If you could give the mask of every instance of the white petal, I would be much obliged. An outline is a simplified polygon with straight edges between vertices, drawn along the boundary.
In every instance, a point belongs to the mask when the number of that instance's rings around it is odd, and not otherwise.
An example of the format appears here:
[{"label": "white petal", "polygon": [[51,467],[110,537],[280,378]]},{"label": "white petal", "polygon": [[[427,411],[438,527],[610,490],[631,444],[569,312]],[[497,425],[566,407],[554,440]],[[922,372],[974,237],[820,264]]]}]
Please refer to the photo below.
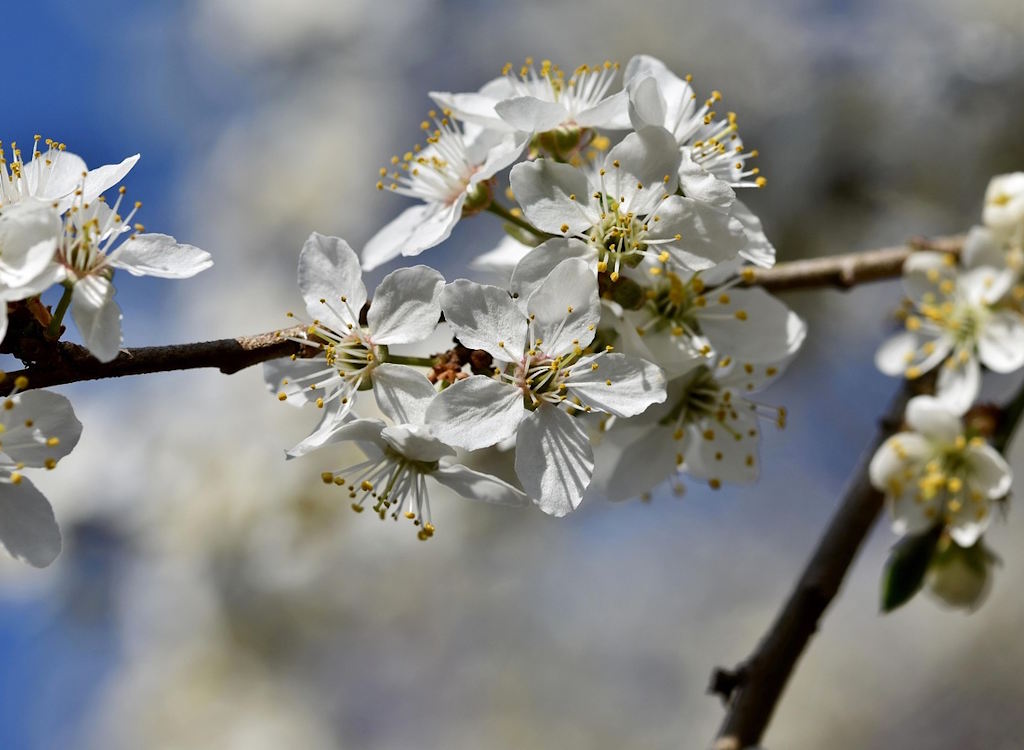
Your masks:
[{"label": "white petal", "polygon": [[[672,110],[689,102],[693,94],[693,90],[688,83],[671,72],[660,59],[648,55],[635,55],[627,64],[624,70],[623,77],[624,87],[630,90],[635,89],[644,79],[651,78],[656,81],[660,92],[665,101],[675,105],[667,107],[665,117],[670,118],[673,114]],[[665,125],[668,119],[653,124]]]},{"label": "white petal", "polygon": [[650,126],[629,134],[606,154],[604,165],[605,173],[603,185],[607,193],[615,199],[621,201],[634,212],[645,213],[651,209],[662,195],[674,193],[677,185],[680,154],[674,139],[668,131],[659,126]]},{"label": "white petal", "polygon": [[162,234],[148,233],[130,238],[120,245],[110,259],[110,264],[127,271],[134,276],[141,276],[145,275],[164,278],[180,279],[191,277],[211,267],[213,263],[211,256],[205,251],[190,245],[177,243],[173,237]]},{"label": "white petal", "polygon": [[529,499],[523,492],[497,477],[470,469],[460,464],[454,464],[446,466],[442,466],[430,474],[433,479],[466,499],[482,501],[488,503],[524,507],[529,504]]},{"label": "white petal", "polygon": [[499,102],[495,106],[495,111],[503,120],[519,130],[531,133],[538,133],[553,129],[569,119],[569,113],[560,103],[544,101],[531,96],[521,96]]},{"label": "white petal", "polygon": [[724,211],[728,210],[735,201],[735,192],[729,184],[719,179],[695,162],[691,156],[689,150],[684,150],[678,170],[679,184],[685,196]]},{"label": "white petal", "polygon": [[423,424],[428,406],[437,393],[434,387],[422,372],[408,366],[384,363],[375,368],[372,374],[374,395],[379,408],[389,419],[399,424]]},{"label": "white petal", "polygon": [[446,321],[452,328],[456,336],[463,345],[471,349],[484,349],[501,362],[519,362],[525,349],[527,326],[526,318],[506,291],[498,287],[482,285],[464,279],[460,279],[447,285],[442,292],[440,300]]},{"label": "white petal", "polygon": [[596,270],[597,254],[589,245],[575,238],[556,238],[549,240],[528,251],[515,266],[510,281],[509,288],[521,308],[525,310],[527,302],[531,296],[543,283],[552,271],[562,262],[570,258],[578,258],[584,260]]},{"label": "white petal", "polygon": [[496,274],[501,278],[507,280],[515,266],[535,247],[523,243],[513,236],[505,235],[492,250],[482,253],[474,258],[470,263],[471,268]]},{"label": "white petal", "polygon": [[903,266],[902,273],[902,283],[907,296],[915,302],[921,302],[926,294],[932,294],[941,297],[948,296],[939,289],[942,281],[955,278],[958,269],[947,261],[947,254],[930,251],[918,251],[909,255]]},{"label": "white petal", "polygon": [[1024,318],[1018,313],[1011,311],[994,312],[985,325],[977,344],[979,357],[984,365],[995,372],[1004,373],[1012,372],[1024,366]]},{"label": "white petal", "polygon": [[140,154],[135,154],[116,164],[105,165],[89,171],[84,180],[81,199],[84,203],[91,203],[101,194],[121,181],[139,160]]},{"label": "white petal", "polygon": [[485,130],[470,141],[467,147],[467,153],[472,162],[479,165],[470,177],[470,184],[475,184],[490,178],[516,161],[526,146],[529,139],[528,133],[499,133]]},{"label": "white petal", "polygon": [[429,267],[421,265],[396,270],[384,278],[376,290],[367,317],[368,326],[373,342],[379,344],[413,343],[427,338],[435,329],[441,315],[440,296],[445,281],[440,273]]},{"label": "white petal", "polygon": [[892,529],[897,535],[919,534],[932,529],[936,524],[938,517],[934,502],[919,501],[916,485],[911,482],[900,496],[887,495],[887,504],[893,519]]},{"label": "white petal", "polygon": [[585,358],[573,367],[568,383],[568,396],[578,396],[583,404],[599,411],[622,417],[630,417],[640,414],[653,404],[664,402],[666,398],[665,376],[660,367],[640,358],[618,353],[612,353]]},{"label": "white petal", "polygon": [[45,567],[54,561],[61,551],[61,537],[52,508],[40,491],[25,478],[18,484],[0,483],[0,542],[11,555],[36,567]]},{"label": "white petal", "polygon": [[[625,428],[615,427],[596,447],[596,466],[595,473],[586,497],[599,496],[612,501],[634,498],[651,490],[669,478],[679,466],[678,458],[681,454],[682,442],[672,439],[671,431],[657,425],[650,425],[639,435],[627,424]],[[611,469],[606,468],[611,463]]]},{"label": "white petal", "polygon": [[43,467],[50,459],[58,460],[69,454],[77,444],[83,427],[76,417],[70,402],[66,397],[46,390],[33,390],[14,395],[7,400],[14,406],[3,412],[2,418],[5,428],[2,434],[3,452],[15,461],[33,467]]},{"label": "white petal", "polygon": [[962,427],[958,412],[951,410],[943,401],[936,397],[926,396],[919,396],[911,399],[907,406],[905,414],[905,421],[912,430],[942,445],[952,445],[962,432]]},{"label": "white petal", "polygon": [[433,462],[445,456],[455,455],[456,450],[435,436],[429,426],[411,424],[401,424],[386,427],[381,431],[381,436],[394,451],[414,461]]},{"label": "white petal", "polygon": [[362,257],[363,267],[368,271],[400,256],[415,256],[447,239],[460,218],[467,193],[462,193],[452,204],[429,203],[412,206],[404,211],[369,240],[363,250]]},{"label": "white petal", "polygon": [[599,220],[599,212],[592,204],[592,191],[586,176],[581,170],[569,165],[542,158],[532,162],[522,162],[511,169],[510,183],[517,200],[528,220],[541,230],[557,234],[578,234],[588,229]]},{"label": "white petal", "polygon": [[652,78],[643,78],[642,80],[631,82],[629,89],[629,115],[634,128],[639,129],[643,127],[655,125],[663,127],[666,123],[666,103],[656,80]]},{"label": "white petal", "polygon": [[869,477],[872,484],[879,492],[889,493],[891,480],[901,474],[912,463],[927,461],[933,450],[927,438],[915,432],[901,432],[889,437],[878,449],[873,456],[869,466]]},{"label": "white petal", "polygon": [[[596,275],[587,262],[577,258],[561,261],[527,301],[527,310],[532,319],[531,328],[533,339],[525,343],[530,347],[535,347],[553,357],[572,351],[575,346],[586,347],[593,339],[601,314]],[[538,339],[543,343],[537,344]]]},{"label": "white petal", "polygon": [[[919,355],[919,350],[924,342],[922,336],[910,331],[900,331],[886,339],[876,352],[875,357],[875,365],[883,373],[890,376],[902,376],[912,364],[918,366],[915,361]],[[936,339],[934,343],[941,358],[934,361],[930,357],[928,368],[918,367],[923,372],[930,369],[949,353],[950,343],[944,339]]]},{"label": "white petal", "polygon": [[71,306],[72,316],[87,348],[100,362],[108,362],[117,357],[122,342],[121,325],[121,311],[114,299],[115,289],[107,279],[94,275],[88,275],[74,283]]},{"label": "white petal", "polygon": [[614,130],[622,130],[630,127],[629,108],[629,99],[626,91],[619,91],[605,98],[592,107],[578,113],[574,119],[576,124],[581,127],[604,128]]},{"label": "white petal", "polygon": [[[62,224],[58,214],[51,207],[31,201],[6,207],[0,217],[0,283],[13,288],[20,287],[28,283],[43,272],[53,259],[62,230]],[[6,295],[9,300],[14,298]]]},{"label": "white petal", "polygon": [[[660,203],[653,215],[660,217],[658,222],[651,222],[649,236],[653,239],[669,240],[663,247],[670,253],[675,261],[685,269],[695,271],[708,269],[722,262],[734,259],[739,251],[745,247],[747,240],[742,223],[717,209],[689,198],[673,195]],[[680,236],[679,240],[674,239],[676,235]]]},{"label": "white petal", "polygon": [[469,450],[474,450],[496,444],[514,435],[525,414],[523,403],[523,395],[518,388],[483,376],[476,375],[456,382],[438,394],[427,409],[426,420],[438,438],[449,444]]},{"label": "white petal", "polygon": [[936,383],[936,398],[954,413],[961,415],[966,412],[977,398],[980,391],[981,377],[979,361],[975,356],[969,356],[964,362],[957,356],[959,352],[955,352],[940,368]]},{"label": "white petal", "polygon": [[997,500],[1003,498],[1009,493],[1012,482],[1012,472],[1004,457],[990,445],[971,446],[965,450],[966,459],[970,473],[971,485],[983,493],[988,500]]},{"label": "white petal", "polygon": [[365,287],[362,281],[358,257],[345,240],[313,232],[305,242],[300,253],[298,269],[298,285],[306,305],[307,313],[315,320],[319,320],[337,332],[346,332],[349,325],[358,326],[358,318],[367,296]]},{"label": "white petal", "polygon": [[72,201],[70,194],[82,184],[83,174],[87,173],[87,168],[83,159],[77,155],[66,151],[59,151],[34,158],[24,167],[24,174],[30,194],[43,201],[48,202],[64,199],[58,209],[62,213]]},{"label": "white petal", "polygon": [[353,402],[352,398],[343,403],[340,399],[332,399],[322,410],[322,417],[312,433],[286,452],[286,457],[290,459],[302,456],[322,447],[345,440],[355,439],[348,433],[344,432],[343,428],[348,425],[361,420],[352,420],[351,413]]},{"label": "white petal", "polygon": [[506,76],[502,76],[485,84],[479,92],[461,93],[439,92],[430,92],[430,97],[442,108],[450,109],[457,119],[492,129],[503,129],[511,132],[515,128],[500,118],[495,111],[495,106],[499,101],[510,98],[516,94]]},{"label": "white petal", "polygon": [[[781,360],[797,351],[806,337],[806,324],[781,301],[761,289],[733,289],[728,294],[729,302],[698,309],[697,316],[701,330],[718,352],[740,358],[743,362],[760,363]],[[736,313],[742,313],[741,317],[736,317]]]},{"label": "white petal", "polygon": [[741,201],[736,199],[732,205],[730,215],[742,224],[747,241],[739,253],[740,257],[760,267],[769,268],[775,264],[776,256],[776,250],[765,234],[760,219]]},{"label": "white petal", "polygon": [[1015,273],[1008,269],[1002,269],[982,266],[964,271],[959,276],[957,280],[958,288],[967,300],[974,305],[991,305],[1003,298],[1009,291],[1015,280]]},{"label": "white petal", "polygon": [[516,445],[516,472],[527,495],[547,514],[560,518],[578,507],[589,484],[594,467],[593,448],[580,422],[554,406],[543,405],[523,420],[518,433]]},{"label": "white petal", "polygon": [[982,266],[988,266],[1001,269],[1005,267],[1007,262],[1006,253],[998,244],[992,231],[986,227],[974,226],[969,231],[965,239],[961,255],[961,262],[964,267],[969,269]]}]

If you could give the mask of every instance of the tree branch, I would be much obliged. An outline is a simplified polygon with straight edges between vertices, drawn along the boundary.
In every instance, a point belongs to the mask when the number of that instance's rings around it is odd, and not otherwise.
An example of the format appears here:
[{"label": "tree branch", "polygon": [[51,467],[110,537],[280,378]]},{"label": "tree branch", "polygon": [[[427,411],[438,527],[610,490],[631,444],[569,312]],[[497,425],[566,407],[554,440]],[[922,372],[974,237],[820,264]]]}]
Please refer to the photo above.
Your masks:
[{"label": "tree branch", "polygon": [[[720,695],[727,704],[727,712],[714,746],[715,750],[739,750],[755,745],[760,741],[791,674],[814,633],[825,610],[835,597],[859,549],[883,508],[883,496],[871,486],[867,468],[876,450],[887,437],[900,428],[907,401],[912,397],[931,388],[930,378],[907,382],[892,401],[874,438],[862,454],[835,513],[793,590],[766,634],[750,657],[733,670],[715,669],[708,692]],[[1024,414],[1024,385],[1002,409],[991,443],[998,451],[1005,452]]]},{"label": "tree branch", "polygon": [[904,261],[912,252],[927,250],[957,254],[961,251],[965,237],[961,234],[930,239],[914,238],[907,245],[781,263],[769,269],[748,269],[743,273],[746,284],[760,286],[771,292],[777,292],[828,287],[835,287],[844,290],[863,283],[883,280],[900,276]]},{"label": "tree branch", "polygon": [[40,342],[33,339],[22,339],[13,354],[33,363],[22,370],[9,373],[0,384],[0,395],[8,395],[13,389],[15,380],[22,375],[28,379],[28,388],[41,388],[81,381],[169,371],[202,368],[216,368],[226,374],[232,374],[251,365],[277,358],[316,352],[288,338],[303,335],[305,327],[298,326],[262,334],[195,343],[125,349],[111,362],[101,363],[92,356],[85,347],[69,342]]}]

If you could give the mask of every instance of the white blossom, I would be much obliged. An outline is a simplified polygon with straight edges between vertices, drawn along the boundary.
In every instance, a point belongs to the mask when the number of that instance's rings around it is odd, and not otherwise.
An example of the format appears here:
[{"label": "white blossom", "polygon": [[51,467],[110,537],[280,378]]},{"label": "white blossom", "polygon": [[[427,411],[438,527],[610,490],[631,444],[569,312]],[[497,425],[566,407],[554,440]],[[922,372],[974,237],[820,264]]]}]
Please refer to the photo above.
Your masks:
[{"label": "white blossom", "polygon": [[[25,468],[52,468],[76,446],[81,433],[81,425],[75,417],[71,404],[65,397],[48,391],[33,390],[15,393],[3,401],[0,411],[0,526],[0,542],[11,555],[36,567],[46,567],[57,557],[61,548],[61,536],[51,506],[45,497],[22,473]],[[19,378],[15,386],[20,389],[28,385],[27,379]]]},{"label": "white blossom", "polygon": [[378,383],[375,392],[379,408],[394,424],[388,424],[378,419],[354,419],[339,427],[328,442],[356,441],[367,456],[367,460],[354,466],[322,474],[323,481],[346,487],[354,510],[361,512],[368,503],[382,520],[390,514],[396,521],[401,514],[419,527],[418,537],[425,540],[436,532],[431,515],[427,480],[435,481],[467,499],[524,507],[529,501],[522,491],[494,476],[473,470],[454,461],[455,449],[436,436],[434,427],[425,423],[426,412],[435,396],[434,387],[414,369],[385,363],[378,366]]},{"label": "white blossom", "polygon": [[36,200],[53,204],[62,213],[77,200],[89,204],[123,179],[140,158],[137,153],[119,163],[88,170],[84,161],[78,156],[65,150],[65,145],[48,138],[44,141],[46,151],[39,151],[41,135],[34,136],[32,158],[28,164],[24,163],[21,151],[15,143],[11,144],[12,159],[9,163],[0,149],[0,211],[13,204],[28,200]]},{"label": "white blossom", "polygon": [[871,482],[880,492],[884,492],[893,518],[893,530],[898,534],[916,534],[927,530],[938,523],[944,524],[955,542],[962,547],[971,547],[990,523],[992,502],[1007,496],[1012,480],[1011,471],[1004,458],[981,438],[968,438],[956,413],[934,397],[920,396],[911,400],[907,406],[905,420],[908,429],[887,439],[873,457],[869,470]]},{"label": "white blossom", "polygon": [[440,106],[449,109],[456,118],[497,131],[519,131],[530,135],[561,130],[566,137],[582,128],[624,129],[629,127],[627,96],[624,91],[609,92],[619,67],[610,60],[595,66],[581,65],[569,76],[558,66],[547,60],[542,61],[538,72],[531,58],[527,58],[526,64],[517,69],[511,62],[505,65],[501,76],[485,84],[478,92],[466,93],[431,92],[431,96]]},{"label": "white blossom", "polygon": [[638,55],[629,60],[624,73],[624,86],[629,93],[631,118],[635,128],[652,125],[662,126],[671,133],[680,151],[679,183],[684,195],[723,208],[729,207],[736,198],[733,188],[762,187],[766,182],[757,169],[748,167],[746,162],[758,155],[756,151],[745,151],[739,134],[735,114],[730,112],[724,119],[719,119],[713,108],[721,101],[721,93],[714,90],[706,101],[700,102],[691,85],[691,78],[681,79],[669,70],[662,61],[647,55]]},{"label": "white blossom", "polygon": [[84,196],[77,196],[65,215],[63,228],[54,261],[57,271],[57,280],[72,288],[71,314],[86,346],[97,359],[106,362],[116,358],[122,342],[121,311],[114,298],[116,291],[112,281],[115,269],[124,270],[134,276],[150,276],[174,279],[188,278],[214,265],[209,253],[190,245],[178,243],[173,237],[163,234],[145,233],[142,224],[131,224],[141,203],[136,201],[124,218],[119,213],[126,190],[122,187],[113,206],[108,206],[101,196],[92,202],[85,201]]},{"label": "white blossom", "polygon": [[5,206],[0,213],[0,341],[5,337],[8,321],[6,303],[27,298],[39,294],[54,283],[58,277],[52,261],[58,247],[62,225],[58,211],[50,205],[32,199]]},{"label": "white blossom", "polygon": [[640,496],[682,471],[691,476],[706,480],[713,489],[721,488],[723,482],[746,483],[754,481],[759,473],[758,447],[762,422],[768,422],[780,428],[786,424],[786,410],[758,402],[751,396],[779,377],[793,356],[787,355],[774,362],[756,364],[727,357],[713,363],[702,364],[669,382],[667,400],[637,418],[621,423],[617,420],[605,428],[599,453],[608,466],[600,475],[600,485],[594,492],[613,500]]},{"label": "white blossom", "polygon": [[985,226],[1004,235],[1016,235],[1018,243],[1024,234],[1024,171],[994,176],[986,188],[982,218]]},{"label": "white blossom", "polygon": [[656,366],[641,359],[607,351],[589,354],[585,351],[593,340],[601,309],[593,274],[584,261],[574,258],[561,262],[528,300],[523,311],[504,289],[460,280],[446,286],[441,301],[445,316],[463,345],[488,351],[496,363],[495,377],[477,375],[458,381],[440,393],[428,410],[427,419],[441,440],[472,451],[516,436],[516,473],[527,494],[547,513],[561,517],[578,506],[593,470],[593,451],[579,415],[594,412],[630,417],[665,399],[663,372]]},{"label": "white blossom", "polygon": [[601,167],[593,171],[545,159],[518,164],[511,170],[510,183],[526,217],[540,230],[565,237],[575,237],[586,243],[599,271],[608,273],[614,282],[625,268],[635,267],[649,257],[672,263],[680,269],[701,270],[738,258],[748,241],[741,221],[707,204],[676,194],[679,154],[668,132],[661,127],[648,127],[628,135],[607,154]]},{"label": "white blossom", "polygon": [[420,126],[429,133],[426,146],[392,158],[390,167],[381,167],[377,188],[413,198],[421,202],[405,210],[370,239],[364,248],[362,258],[364,268],[369,270],[400,256],[415,256],[447,239],[462,216],[485,208],[491,199],[491,187],[487,181],[518,158],[525,141],[516,133],[497,133],[476,127],[463,129],[453,121],[446,110],[439,118],[432,112],[433,123],[425,121]]},{"label": "white blossom", "polygon": [[952,256],[929,252],[916,252],[909,257],[904,265],[903,286],[913,307],[905,319],[905,330],[889,338],[876,353],[876,365],[886,374],[916,378],[943,363],[937,379],[936,396],[955,412],[963,414],[976,398],[980,387],[980,366],[984,365],[995,372],[1010,373],[1024,365],[1024,316],[1004,303],[1004,298],[1013,285],[1014,273],[983,265],[965,270],[957,268]]},{"label": "white blossom", "polygon": [[713,360],[738,359],[751,364],[774,363],[795,353],[803,342],[807,329],[802,320],[779,300],[759,288],[737,288],[740,276],[716,285],[714,276],[706,274],[679,274],[666,271],[653,277],[645,290],[645,301],[639,309],[623,311],[620,329],[623,349],[659,363],[670,377],[682,374],[705,362]]},{"label": "white blossom", "polygon": [[385,277],[375,291],[364,325],[360,323],[361,311],[367,299],[358,257],[345,240],[313,233],[307,239],[299,256],[298,283],[311,322],[307,325],[306,336],[296,340],[320,350],[315,357],[271,361],[264,365],[265,380],[280,400],[300,404],[314,401],[325,413],[314,433],[287,452],[290,458],[302,455],[328,442],[348,418],[358,391],[372,386],[379,401],[382,389],[394,387],[389,378],[407,369],[427,385],[427,379],[415,370],[401,366],[380,367],[386,360],[387,345],[414,343],[429,336],[437,325],[442,310],[438,299],[445,281],[438,272],[425,266],[398,269]]}]

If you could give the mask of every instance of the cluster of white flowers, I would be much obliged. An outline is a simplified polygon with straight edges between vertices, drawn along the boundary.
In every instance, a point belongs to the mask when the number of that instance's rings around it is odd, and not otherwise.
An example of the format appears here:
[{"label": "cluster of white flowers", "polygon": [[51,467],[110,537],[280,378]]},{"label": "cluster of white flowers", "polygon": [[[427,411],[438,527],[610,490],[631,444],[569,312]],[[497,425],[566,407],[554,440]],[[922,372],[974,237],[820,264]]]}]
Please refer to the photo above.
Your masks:
[{"label": "cluster of white flowers", "polygon": [[[0,341],[8,332],[8,304],[37,297],[55,285],[63,286],[63,295],[47,324],[47,335],[55,342],[60,335],[63,318],[68,309],[89,352],[103,363],[116,359],[122,343],[121,314],[112,280],[116,268],[132,274],[185,279],[213,265],[207,253],[162,234],[145,234],[142,224],[132,223],[141,202],[123,210],[125,187],[120,187],[112,206],[102,195],[125,177],[139,159],[137,154],[118,163],[89,170],[80,157],[67,151],[64,144],[35,135],[30,160],[26,161],[16,143],[11,144],[9,161],[0,143]],[[49,503],[19,472],[26,466],[51,467],[76,444],[81,429],[66,398],[42,391],[20,392],[30,385],[25,377],[18,377],[12,396],[5,401],[0,426],[0,488],[6,487],[0,500],[0,540],[11,553],[39,567],[50,563],[60,550],[60,537]]]},{"label": "cluster of white flowers", "polygon": [[[548,61],[507,67],[475,93],[431,93],[438,106],[422,124],[427,141],[381,168],[377,187],[418,201],[369,240],[360,257],[365,270],[404,256],[416,256],[448,239],[460,218],[488,211],[503,220],[507,235],[496,248],[479,254],[472,267],[505,273],[500,286],[459,279],[449,283],[426,265],[400,269],[386,276],[368,302],[357,254],[341,239],[312,234],[301,251],[298,276],[308,318],[296,338],[310,355],[265,365],[267,384],[280,400],[324,410],[316,430],[287,453],[291,458],[340,441],[356,441],[369,458],[357,466],[322,473],[323,481],[345,488],[357,512],[369,505],[380,518],[406,516],[424,540],[434,534],[425,480],[440,482],[466,498],[516,505],[535,504],[552,516],[566,515],[588,497],[636,497],[684,472],[720,488],[723,482],[749,482],[757,477],[761,420],[783,426],[786,412],[754,401],[753,394],[781,374],[804,340],[806,325],[787,307],[760,289],[744,288],[747,265],[772,266],[776,251],[736,191],[765,185],[739,135],[735,114],[718,114],[719,92],[700,100],[688,77],[679,78],[653,57],[637,56],[622,70],[610,62],[566,72]],[[455,336],[456,348],[432,357],[399,356],[388,347],[422,343],[443,320]],[[500,478],[468,468],[466,456],[484,449],[509,457],[507,475]],[[360,417],[359,393],[370,389],[384,419]],[[510,166],[506,190],[498,183]]]},{"label": "cluster of white flowers", "polygon": [[892,515],[894,532],[903,535],[920,535],[938,529],[962,549],[974,548],[991,520],[991,502],[1007,498],[1012,474],[1003,457],[961,421],[978,400],[984,368],[997,373],[1012,373],[1024,365],[1024,172],[993,177],[986,192],[981,225],[970,229],[960,256],[928,251],[916,252],[907,259],[902,272],[907,301],[900,313],[904,329],[887,339],[876,353],[876,364],[884,373],[915,379],[937,368],[934,397],[919,396],[909,403],[905,418],[908,431],[894,435],[880,447],[871,465],[871,480],[878,490],[885,493]]}]

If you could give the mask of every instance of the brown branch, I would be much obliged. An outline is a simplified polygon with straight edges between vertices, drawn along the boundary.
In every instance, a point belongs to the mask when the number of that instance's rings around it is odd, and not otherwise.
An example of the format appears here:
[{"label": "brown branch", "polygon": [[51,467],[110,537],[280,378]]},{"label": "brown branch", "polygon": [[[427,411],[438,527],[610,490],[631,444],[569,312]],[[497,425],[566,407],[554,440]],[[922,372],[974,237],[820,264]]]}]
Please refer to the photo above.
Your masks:
[{"label": "brown branch", "polygon": [[755,745],[760,741],[791,674],[814,633],[824,612],[835,597],[853,560],[883,507],[883,496],[871,486],[868,476],[868,466],[879,445],[900,426],[907,401],[920,389],[907,383],[893,399],[873,439],[861,456],[842,497],[841,502],[793,590],[766,634],[751,656],[734,670],[716,669],[708,692],[721,695],[726,702],[727,712],[714,746],[716,750],[739,750]]},{"label": "brown branch", "polygon": [[67,342],[44,342],[31,338],[21,338],[11,352],[31,363],[26,369],[9,373],[0,385],[0,395],[7,395],[13,388],[15,380],[22,375],[28,379],[28,388],[41,388],[81,381],[169,371],[202,368],[216,368],[226,374],[232,374],[254,364],[303,352],[304,347],[287,337],[303,335],[304,327],[296,327],[256,335],[185,344],[124,349],[112,362],[100,363],[82,346]]},{"label": "brown branch", "polygon": [[957,254],[963,247],[964,235],[952,235],[932,239],[914,238],[907,245],[781,263],[769,269],[749,269],[743,273],[747,284],[760,286],[771,292],[775,292],[830,287],[845,289],[864,283],[883,280],[899,276],[904,262],[911,253],[922,250],[927,250]]}]

